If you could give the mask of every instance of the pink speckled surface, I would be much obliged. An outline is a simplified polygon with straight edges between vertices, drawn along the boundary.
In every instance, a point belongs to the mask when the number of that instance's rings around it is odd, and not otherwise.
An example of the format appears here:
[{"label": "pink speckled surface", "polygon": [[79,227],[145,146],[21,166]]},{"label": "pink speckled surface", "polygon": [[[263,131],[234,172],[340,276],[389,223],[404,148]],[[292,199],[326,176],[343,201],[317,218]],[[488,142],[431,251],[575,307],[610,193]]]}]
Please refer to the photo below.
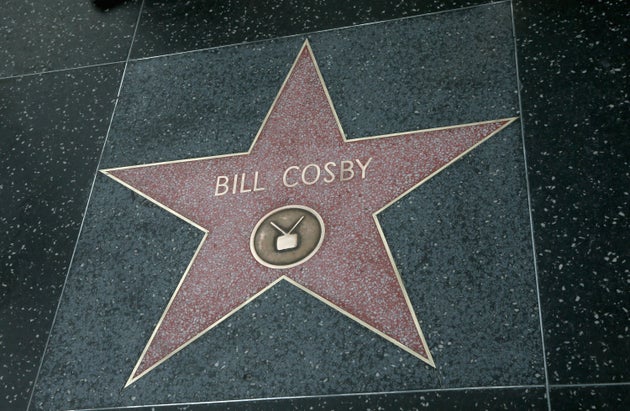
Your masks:
[{"label": "pink speckled surface", "polygon": [[[345,141],[307,45],[302,50],[249,154],[244,154],[108,170],[107,174],[124,183],[151,200],[205,229],[207,234],[131,376],[131,383],[217,323],[238,307],[282,276],[292,280],[339,309],[400,344],[427,362],[432,363],[428,347],[416,322],[413,308],[409,305],[374,216],[381,209],[453,161],[511,121],[503,120],[436,130],[410,132],[387,137]],[[270,211],[286,205],[302,205],[316,210],[324,221],[326,232],[321,248],[306,263],[287,269],[268,268],[256,261],[249,248],[250,236],[258,221]],[[314,163],[323,169],[321,178],[314,184],[288,187],[283,184],[283,174],[289,166],[303,167]],[[324,165],[330,161],[336,163],[332,170],[338,173],[343,160],[353,161],[354,178],[341,182],[338,174],[331,183],[324,181]],[[232,194],[232,176],[246,174],[244,190],[253,189],[254,172],[258,172],[257,190],[247,192]],[[215,195],[217,176],[228,176],[230,180],[226,195]],[[364,164],[371,158],[363,177],[356,160]],[[292,169],[288,183],[294,183],[299,173]]]}]

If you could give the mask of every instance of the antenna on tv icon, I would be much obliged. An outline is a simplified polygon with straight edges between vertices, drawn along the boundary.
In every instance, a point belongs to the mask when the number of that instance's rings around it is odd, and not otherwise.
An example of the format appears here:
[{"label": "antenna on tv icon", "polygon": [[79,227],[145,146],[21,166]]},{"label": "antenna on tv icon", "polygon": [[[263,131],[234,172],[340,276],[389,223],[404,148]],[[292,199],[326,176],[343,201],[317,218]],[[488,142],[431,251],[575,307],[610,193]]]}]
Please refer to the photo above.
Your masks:
[{"label": "antenna on tv icon", "polygon": [[286,232],[272,221],[269,223],[280,232],[283,234],[276,238],[276,250],[281,251],[288,250],[296,248],[298,245],[298,234],[291,234],[295,229],[301,222],[305,218],[302,216],[293,226],[288,232]]}]

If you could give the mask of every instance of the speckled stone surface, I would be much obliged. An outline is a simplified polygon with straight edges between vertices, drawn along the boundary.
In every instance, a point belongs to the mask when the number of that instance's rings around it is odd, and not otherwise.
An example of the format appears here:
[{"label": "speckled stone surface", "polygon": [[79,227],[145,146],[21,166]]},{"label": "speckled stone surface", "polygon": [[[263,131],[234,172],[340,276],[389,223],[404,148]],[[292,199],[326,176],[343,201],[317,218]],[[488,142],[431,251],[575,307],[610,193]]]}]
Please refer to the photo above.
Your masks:
[{"label": "speckled stone surface", "polygon": [[551,404],[554,409],[558,409],[587,410],[591,409],[602,410],[626,410],[630,408],[630,386],[627,384],[623,385],[597,386],[583,387],[585,386],[572,387],[552,388],[550,394]]},{"label": "speckled stone surface", "polygon": [[86,70],[0,80],[0,256],[0,394],[0,408],[8,410],[25,408],[48,335],[79,228],[98,159],[101,151],[122,69],[120,64]]},{"label": "speckled stone surface", "polygon": [[253,41],[379,21],[481,4],[491,2],[479,0],[451,0],[447,2],[441,0],[421,1],[379,1],[347,2],[332,0],[314,0],[298,1],[294,0],[253,2],[242,0],[212,2],[201,0],[178,2],[159,0],[145,0],[138,33],[134,46],[133,57],[144,57]]},{"label": "speckled stone surface", "polygon": [[[104,176],[99,176],[35,393],[32,409],[61,409],[237,399],[446,388],[545,384],[529,227],[520,129],[516,122],[383,213],[380,221],[416,311],[423,313],[422,322],[438,368],[418,364],[418,360],[290,284],[283,281],[212,330],[212,338],[200,338],[128,388],[121,390],[203,234]],[[348,138],[510,117],[518,114],[510,6],[501,4],[308,36]],[[244,151],[249,147],[304,38],[292,38],[136,62],[130,66],[101,167],[108,167]]]},{"label": "speckled stone surface", "polygon": [[630,283],[629,217],[630,213],[630,164],[628,76],[628,56],[630,52],[627,3],[622,1],[606,1],[571,7],[549,4],[534,10],[523,4],[517,4],[517,29],[528,34],[520,42],[521,80],[524,85],[522,93],[527,153],[529,162],[535,237],[540,278],[545,335],[550,382],[560,384],[618,382],[628,381],[630,366],[628,287]]},{"label": "speckled stone surface", "polygon": [[[140,0],[109,1],[89,0],[78,1],[68,0],[34,1],[6,0],[2,2],[0,14],[0,78],[15,75],[125,60],[127,56],[140,8]],[[120,3],[116,8],[102,8],[95,4]]]}]

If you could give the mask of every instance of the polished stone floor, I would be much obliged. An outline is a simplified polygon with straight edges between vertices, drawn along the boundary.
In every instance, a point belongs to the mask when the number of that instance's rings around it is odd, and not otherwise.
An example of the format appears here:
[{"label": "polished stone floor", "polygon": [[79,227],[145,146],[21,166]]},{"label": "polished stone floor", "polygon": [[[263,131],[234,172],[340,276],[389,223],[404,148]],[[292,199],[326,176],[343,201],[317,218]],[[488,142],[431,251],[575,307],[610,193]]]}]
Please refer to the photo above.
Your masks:
[{"label": "polished stone floor", "polygon": [[[628,8],[624,1],[575,2],[479,1],[260,1],[172,1],[142,0],[11,2],[4,5],[0,22],[0,410],[67,410],[162,409],[166,410],[525,409],[630,409],[629,259],[630,167],[628,75]],[[205,234],[98,170],[142,164],[241,153],[249,150],[302,46],[308,40],[348,143],[354,139],[511,118],[516,120],[379,213],[378,222],[434,362],[434,367],[290,281],[280,281],[131,384],[125,385]],[[378,252],[359,235],[347,239],[365,260]],[[349,202],[322,191],[321,197],[344,207]],[[325,267],[343,266],[343,251]]]}]

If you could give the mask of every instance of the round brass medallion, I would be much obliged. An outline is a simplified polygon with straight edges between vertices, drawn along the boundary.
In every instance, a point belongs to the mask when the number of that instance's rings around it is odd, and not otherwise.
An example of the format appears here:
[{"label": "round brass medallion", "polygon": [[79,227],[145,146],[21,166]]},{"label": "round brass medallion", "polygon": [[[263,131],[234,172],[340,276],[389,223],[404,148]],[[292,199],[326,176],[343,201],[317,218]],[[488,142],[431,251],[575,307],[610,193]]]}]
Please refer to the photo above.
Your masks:
[{"label": "round brass medallion", "polygon": [[305,262],[315,254],[321,245],[324,237],[324,224],[320,215],[314,210],[308,207],[297,205],[291,205],[278,208],[265,215],[256,225],[251,235],[250,246],[251,251],[256,260],[265,266],[278,269],[294,267]]}]

